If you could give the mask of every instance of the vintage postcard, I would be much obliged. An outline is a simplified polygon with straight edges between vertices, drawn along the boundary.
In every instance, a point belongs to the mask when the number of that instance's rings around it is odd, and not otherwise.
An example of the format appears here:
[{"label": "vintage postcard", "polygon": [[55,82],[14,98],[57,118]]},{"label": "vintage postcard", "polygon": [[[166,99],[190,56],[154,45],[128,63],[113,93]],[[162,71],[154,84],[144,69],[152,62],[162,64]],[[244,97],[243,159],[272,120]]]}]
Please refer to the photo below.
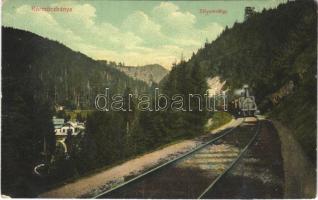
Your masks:
[{"label": "vintage postcard", "polygon": [[2,0],[1,63],[1,198],[85,198],[120,199],[247,199],[316,198],[317,96],[317,2],[312,0],[175,0],[169,1],[151,0],[147,1],[131,0]]}]

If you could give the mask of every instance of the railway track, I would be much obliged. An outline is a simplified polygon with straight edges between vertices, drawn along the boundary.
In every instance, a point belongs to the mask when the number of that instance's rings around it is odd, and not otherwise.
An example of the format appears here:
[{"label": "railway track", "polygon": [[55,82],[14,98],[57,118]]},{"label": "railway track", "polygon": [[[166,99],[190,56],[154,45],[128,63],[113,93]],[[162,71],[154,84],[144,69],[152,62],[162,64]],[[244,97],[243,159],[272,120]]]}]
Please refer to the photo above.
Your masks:
[{"label": "railway track", "polygon": [[238,161],[253,142],[257,136],[260,128],[260,121],[256,118],[245,118],[240,125],[231,129],[225,131],[217,137],[203,144],[191,151],[173,160],[159,166],[151,170],[117,186],[109,190],[103,192],[93,197],[94,198],[182,198],[204,198],[204,195],[214,187],[217,183]]}]

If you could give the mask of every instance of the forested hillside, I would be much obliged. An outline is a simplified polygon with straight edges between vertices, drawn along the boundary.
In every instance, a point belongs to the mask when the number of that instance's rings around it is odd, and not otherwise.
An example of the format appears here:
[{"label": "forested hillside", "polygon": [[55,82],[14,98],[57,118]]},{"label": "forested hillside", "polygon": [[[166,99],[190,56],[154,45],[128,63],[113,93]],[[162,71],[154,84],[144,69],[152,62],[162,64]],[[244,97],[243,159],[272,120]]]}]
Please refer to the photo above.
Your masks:
[{"label": "forested hillside", "polygon": [[205,47],[201,49],[186,63],[186,67],[174,67],[166,84],[171,86],[189,82],[185,80],[188,70],[192,64],[197,62],[203,72],[206,73],[206,77],[212,77],[218,75],[227,81],[226,87],[231,88],[230,93],[233,93],[235,89],[242,87],[243,84],[248,84],[253,91],[260,109],[263,114],[271,114],[272,117],[278,119],[295,131],[295,136],[301,144],[306,152],[315,164],[316,152],[316,94],[317,68],[316,63],[317,57],[316,6],[315,1],[295,1],[281,5],[276,9],[264,10],[260,13],[256,13],[252,16],[242,23],[235,23],[232,28],[226,28],[220,36],[214,42],[205,44]]},{"label": "forested hillside", "polygon": [[[147,83],[134,80],[123,73],[109,66],[100,63],[78,52],[75,52],[61,44],[41,37],[32,33],[11,28],[2,28],[2,143],[1,147],[2,151],[1,157],[2,161],[2,191],[13,196],[25,196],[34,195],[34,176],[33,168],[43,161],[44,153],[48,153],[46,161],[50,161],[55,153],[55,136],[52,121],[53,109],[55,104],[63,105],[67,109],[83,108],[94,109],[94,99],[97,94],[105,92],[105,87],[109,87],[112,93],[124,93],[127,87],[133,87],[135,92],[142,92],[148,89]],[[73,176],[66,166],[75,165],[64,160],[60,161],[56,157],[54,167],[59,169],[51,169],[54,179]],[[45,139],[47,152],[43,152]],[[45,186],[51,181],[47,180]]]},{"label": "forested hillside", "polygon": [[52,41],[29,32],[11,28],[2,28],[3,40],[3,76],[17,78],[25,70],[30,71],[32,77],[40,80],[42,88],[36,92],[41,98],[50,102],[65,106],[68,108],[93,108],[94,99],[96,95],[104,91],[106,87],[111,88],[112,92],[117,93],[122,93],[127,86],[134,88],[140,92],[147,90],[147,86],[143,81],[134,80],[118,70],[115,69],[109,65],[102,64],[94,60],[79,52],[74,51],[56,41]]}]

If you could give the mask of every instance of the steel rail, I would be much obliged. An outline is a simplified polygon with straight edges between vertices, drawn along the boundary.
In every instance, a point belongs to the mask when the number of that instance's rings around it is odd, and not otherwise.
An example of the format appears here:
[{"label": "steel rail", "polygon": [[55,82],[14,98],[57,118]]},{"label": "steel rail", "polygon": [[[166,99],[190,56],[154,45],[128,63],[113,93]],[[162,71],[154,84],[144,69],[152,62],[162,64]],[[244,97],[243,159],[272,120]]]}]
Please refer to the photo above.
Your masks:
[{"label": "steel rail", "polygon": [[255,133],[251,139],[248,143],[242,150],[235,160],[233,160],[226,170],[222,173],[215,179],[213,181],[199,196],[197,199],[202,199],[207,193],[209,191],[222,179],[222,177],[228,173],[243,156],[249,147],[252,145],[259,133],[259,129],[260,131],[261,124],[258,118],[256,117],[255,117],[257,120],[257,128]]},{"label": "steel rail", "polygon": [[207,142],[202,144],[188,152],[172,160],[162,164],[140,175],[114,187],[101,193],[97,195],[92,197],[93,198],[95,199],[100,197],[109,193],[125,186],[131,183],[148,175],[167,166],[185,158],[189,156],[207,146],[214,142],[219,140],[221,139],[243,124],[245,122],[246,118],[244,116],[244,119],[236,126],[226,131],[218,137],[214,138]]}]

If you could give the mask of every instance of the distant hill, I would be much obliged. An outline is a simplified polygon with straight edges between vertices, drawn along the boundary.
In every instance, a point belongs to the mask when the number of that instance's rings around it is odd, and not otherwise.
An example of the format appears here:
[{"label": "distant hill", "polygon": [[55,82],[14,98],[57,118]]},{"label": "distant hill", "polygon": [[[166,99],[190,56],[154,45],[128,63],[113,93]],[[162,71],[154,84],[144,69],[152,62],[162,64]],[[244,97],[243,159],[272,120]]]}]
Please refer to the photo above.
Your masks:
[{"label": "distant hill", "polygon": [[[59,42],[50,40],[26,31],[10,28],[6,28],[2,27],[3,41],[3,53],[2,74],[4,78],[2,82],[4,87],[4,97],[10,96],[12,92],[23,85],[25,85],[20,77],[27,76],[29,80],[39,86],[35,94],[46,101],[47,100],[51,103],[73,107],[88,108],[93,107],[94,99],[98,93],[104,92],[105,87],[109,87],[111,92],[118,93],[123,93],[126,87],[129,87],[135,91],[143,91],[147,90],[148,85],[141,81],[133,79],[117,69],[94,60],[83,54],[72,50]],[[13,79],[15,84],[11,85]],[[6,90],[10,86],[10,90]]]},{"label": "distant hill", "polygon": [[[141,66],[137,67],[135,66],[129,66],[117,65],[113,66],[120,71],[124,72],[126,74],[131,77],[135,79],[141,80],[147,83],[147,84],[151,84],[151,82],[159,83],[169,72],[169,71],[162,66],[158,64],[153,64],[149,65]],[[108,62],[102,61],[100,62],[105,63],[107,63]]]}]

